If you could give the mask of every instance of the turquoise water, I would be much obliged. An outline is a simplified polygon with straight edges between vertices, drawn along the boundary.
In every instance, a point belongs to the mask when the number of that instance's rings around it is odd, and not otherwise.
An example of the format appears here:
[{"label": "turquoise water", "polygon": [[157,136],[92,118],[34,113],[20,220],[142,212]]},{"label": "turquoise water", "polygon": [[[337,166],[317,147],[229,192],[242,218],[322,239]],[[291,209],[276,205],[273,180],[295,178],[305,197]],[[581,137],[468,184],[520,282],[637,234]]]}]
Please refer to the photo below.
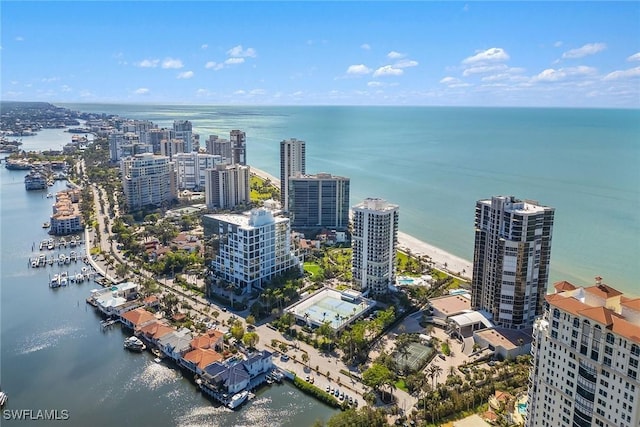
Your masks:
[{"label": "turquoise water", "polygon": [[527,404],[525,403],[518,403],[517,408],[518,406],[518,412],[523,415],[526,415],[527,411]]},{"label": "turquoise water", "polygon": [[598,274],[617,289],[637,294],[636,272],[640,259],[640,110],[499,108],[411,107],[248,107],[67,104],[63,106],[83,111],[118,114],[124,117],[151,120],[161,126],[170,126],[175,119],[190,119],[204,144],[210,133],[228,137],[230,129],[243,129],[247,134],[247,162],[279,177],[279,141],[293,137],[307,141],[307,173],[327,172],[351,177],[351,203],[355,204],[366,197],[382,197],[400,206],[400,229],[465,259],[472,260],[475,200],[501,194],[536,200],[556,208],[551,265],[551,281],[566,280],[589,285]]}]

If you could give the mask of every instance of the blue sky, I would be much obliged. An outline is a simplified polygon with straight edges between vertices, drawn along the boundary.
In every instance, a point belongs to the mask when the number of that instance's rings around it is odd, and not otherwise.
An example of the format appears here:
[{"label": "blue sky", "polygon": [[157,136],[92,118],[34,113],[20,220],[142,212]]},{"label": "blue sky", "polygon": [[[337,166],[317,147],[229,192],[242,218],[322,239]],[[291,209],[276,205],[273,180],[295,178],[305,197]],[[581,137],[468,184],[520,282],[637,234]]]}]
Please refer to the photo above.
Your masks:
[{"label": "blue sky", "polygon": [[108,2],[4,1],[0,2],[1,24],[1,99],[8,100],[75,102],[199,104],[322,105],[441,105],[496,106],[640,107],[640,2],[306,2]]}]

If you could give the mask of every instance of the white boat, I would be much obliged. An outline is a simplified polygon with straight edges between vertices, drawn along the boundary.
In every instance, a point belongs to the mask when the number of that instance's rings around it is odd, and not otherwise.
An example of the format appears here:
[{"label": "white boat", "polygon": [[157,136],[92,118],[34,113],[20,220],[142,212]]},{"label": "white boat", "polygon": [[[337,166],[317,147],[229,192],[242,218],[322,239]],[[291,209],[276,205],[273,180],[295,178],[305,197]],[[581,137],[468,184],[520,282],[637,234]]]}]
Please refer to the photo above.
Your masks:
[{"label": "white boat", "polygon": [[228,402],[227,406],[232,409],[234,409],[238,407],[248,399],[249,393],[247,390],[245,390],[232,396],[231,400]]},{"label": "white boat", "polygon": [[50,222],[44,222],[42,226],[44,228],[50,228]]},{"label": "white boat", "polygon": [[124,348],[125,348],[132,351],[140,352],[146,349],[145,345],[140,339],[135,336],[132,336],[124,340]]},{"label": "white boat", "polygon": [[8,397],[6,393],[2,391],[0,391],[0,407],[3,407],[6,403],[8,399]]},{"label": "white boat", "polygon": [[55,248],[55,244],[52,238],[47,241],[47,249],[49,250],[53,250]]},{"label": "white boat", "polygon": [[36,268],[39,266],[38,260],[36,259],[32,259],[31,262],[31,267]]},{"label": "white boat", "polygon": [[76,283],[80,283],[84,281],[85,280],[85,276],[81,273],[77,273],[76,275],[75,273],[74,279]]},{"label": "white boat", "polygon": [[60,285],[60,276],[57,274],[56,273],[50,281],[50,287],[59,287]]},{"label": "white boat", "polygon": [[58,263],[59,265],[64,264],[66,259],[66,255],[64,254],[59,254],[58,259]]}]

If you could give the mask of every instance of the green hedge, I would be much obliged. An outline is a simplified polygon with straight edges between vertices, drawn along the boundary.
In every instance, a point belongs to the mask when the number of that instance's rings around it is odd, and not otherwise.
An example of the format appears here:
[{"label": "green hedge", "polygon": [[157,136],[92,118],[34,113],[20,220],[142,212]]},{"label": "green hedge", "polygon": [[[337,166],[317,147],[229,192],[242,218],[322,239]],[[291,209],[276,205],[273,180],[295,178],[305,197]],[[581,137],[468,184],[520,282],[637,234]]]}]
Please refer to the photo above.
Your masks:
[{"label": "green hedge", "polygon": [[315,397],[326,404],[335,408],[340,408],[341,406],[337,399],[333,396],[323,390],[308,382],[296,376],[293,381],[294,385],[305,393]]}]

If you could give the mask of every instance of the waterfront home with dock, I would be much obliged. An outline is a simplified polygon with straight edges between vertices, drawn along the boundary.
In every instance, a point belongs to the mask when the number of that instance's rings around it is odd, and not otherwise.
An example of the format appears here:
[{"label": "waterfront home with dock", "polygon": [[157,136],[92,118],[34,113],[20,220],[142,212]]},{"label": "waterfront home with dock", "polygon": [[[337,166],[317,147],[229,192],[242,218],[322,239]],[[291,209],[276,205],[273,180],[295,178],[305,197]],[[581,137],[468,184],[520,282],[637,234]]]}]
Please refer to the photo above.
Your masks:
[{"label": "waterfront home with dock", "polygon": [[128,311],[139,307],[143,304],[139,301],[135,300],[138,294],[138,285],[132,282],[125,282],[120,284],[111,286],[103,289],[96,289],[91,291],[90,299],[94,301],[98,309],[104,314],[108,316],[119,316]]},{"label": "waterfront home with dock", "polygon": [[158,348],[158,343],[159,339],[166,335],[176,330],[164,322],[165,321],[156,320],[140,328],[135,331],[135,335],[141,338],[146,341],[154,347]]},{"label": "waterfront home with dock", "polygon": [[142,308],[137,308],[126,312],[121,315],[121,323],[125,326],[131,329],[136,330],[156,320],[155,316],[150,312]]},{"label": "waterfront home with dock", "polygon": [[167,356],[177,362],[186,353],[191,350],[191,342],[193,338],[192,332],[186,328],[182,328],[178,330],[174,330],[169,333],[164,335],[158,339],[157,344],[158,348]]},{"label": "waterfront home with dock", "polygon": [[48,181],[46,176],[39,172],[34,171],[26,175],[24,179],[25,185],[25,190],[39,190],[46,189],[48,185]]},{"label": "waterfront home with dock", "polygon": [[221,350],[224,342],[224,332],[214,329],[210,329],[204,334],[196,337],[192,340],[191,344],[192,348],[211,349],[217,350]]},{"label": "waterfront home with dock", "polygon": [[196,348],[186,353],[182,358],[177,361],[179,365],[197,375],[202,375],[206,367],[214,363],[222,361],[223,357],[220,353],[208,348]]}]

